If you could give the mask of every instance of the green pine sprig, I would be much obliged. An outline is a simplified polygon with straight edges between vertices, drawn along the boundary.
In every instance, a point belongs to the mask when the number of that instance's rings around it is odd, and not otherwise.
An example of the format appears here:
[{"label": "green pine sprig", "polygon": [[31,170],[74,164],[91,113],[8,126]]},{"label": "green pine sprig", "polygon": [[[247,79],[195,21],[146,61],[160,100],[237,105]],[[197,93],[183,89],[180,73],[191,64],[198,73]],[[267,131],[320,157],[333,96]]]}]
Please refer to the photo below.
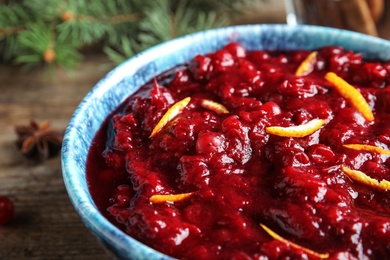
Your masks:
[{"label": "green pine sprig", "polygon": [[141,0],[31,0],[0,1],[0,61],[8,63],[21,64],[31,67],[43,64],[55,64],[70,70],[79,65],[82,58],[82,50],[91,46],[98,46],[109,56],[114,63],[119,63],[139,52],[154,45],[182,35],[202,30],[228,25],[230,15],[238,10],[238,6],[249,5],[251,1],[247,0],[151,0],[147,1]]}]

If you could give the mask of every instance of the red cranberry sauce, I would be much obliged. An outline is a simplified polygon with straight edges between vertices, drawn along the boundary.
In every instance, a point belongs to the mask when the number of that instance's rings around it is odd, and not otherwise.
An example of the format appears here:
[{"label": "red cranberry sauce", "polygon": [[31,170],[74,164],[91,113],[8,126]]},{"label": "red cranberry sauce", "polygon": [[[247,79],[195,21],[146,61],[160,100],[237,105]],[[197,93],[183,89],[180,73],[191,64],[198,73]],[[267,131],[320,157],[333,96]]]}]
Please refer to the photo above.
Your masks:
[{"label": "red cranberry sauce", "polygon": [[[128,98],[121,108],[109,117],[93,141],[87,163],[87,178],[92,196],[101,212],[116,225],[132,237],[166,254],[183,259],[287,259],[317,259],[313,254],[270,237],[260,225],[265,225],[285,239],[319,253],[329,253],[329,259],[384,259],[390,255],[390,196],[388,192],[352,180],[341,169],[342,165],[361,171],[374,178],[390,180],[390,161],[387,156],[371,152],[346,149],[342,144],[371,144],[387,149],[390,145],[390,63],[363,60],[360,54],[332,46],[319,48],[312,73],[304,76],[295,76],[294,72],[310,52],[305,50],[284,52],[278,51],[248,51],[235,42],[222,49],[204,56],[198,55],[188,63],[158,76],[156,82],[150,82]],[[323,78],[328,71],[336,73],[360,91],[374,112],[375,120],[369,122]],[[324,119],[327,123],[319,130],[303,138],[280,137],[268,134],[265,129],[269,126],[288,126],[304,124],[315,118]],[[191,96],[191,102],[153,138],[149,137],[154,127],[172,104]],[[154,194],[177,194],[194,192],[189,198],[178,202],[154,204],[148,200]],[[221,114],[200,105],[205,98],[226,106],[229,114]]]}]

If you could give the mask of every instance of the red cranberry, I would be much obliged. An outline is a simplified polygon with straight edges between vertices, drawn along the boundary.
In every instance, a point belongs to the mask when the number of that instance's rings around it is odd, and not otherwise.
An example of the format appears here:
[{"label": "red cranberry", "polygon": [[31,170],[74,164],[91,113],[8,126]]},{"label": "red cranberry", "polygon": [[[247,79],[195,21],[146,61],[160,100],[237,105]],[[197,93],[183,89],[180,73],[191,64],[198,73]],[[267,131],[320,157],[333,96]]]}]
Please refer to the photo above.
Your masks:
[{"label": "red cranberry", "polygon": [[388,74],[384,66],[374,63],[368,63],[361,66],[357,66],[357,69],[353,70],[351,70],[352,77],[354,82],[361,85],[365,85],[376,88],[381,88],[384,86],[386,78],[388,77]]},{"label": "red cranberry", "polygon": [[306,166],[310,164],[310,160],[308,156],[303,152],[298,150],[299,149],[288,148],[282,151],[282,162],[284,166],[290,166],[288,165],[295,167]]},{"label": "red cranberry", "polygon": [[281,94],[288,96],[303,98],[304,97],[309,97],[313,96],[318,93],[317,85],[306,81],[301,78],[297,78],[289,80],[285,80],[280,86],[278,90]]},{"label": "red cranberry", "polygon": [[332,151],[330,147],[322,144],[315,144],[311,146],[310,146],[308,150],[308,155],[311,160],[316,163],[321,164],[325,164],[332,161],[334,159],[335,155],[333,151]]},{"label": "red cranberry", "polygon": [[288,58],[286,56],[282,55],[281,55],[276,58],[276,62],[282,64],[287,64],[288,62]]},{"label": "red cranberry", "polygon": [[175,73],[171,83],[170,89],[174,88],[173,87],[173,86],[178,85],[185,84],[189,82],[189,74],[187,70],[180,70],[176,72]]},{"label": "red cranberry", "polygon": [[5,196],[0,196],[0,225],[4,225],[8,223],[12,218],[14,213],[14,205],[10,198],[9,198]]},{"label": "red cranberry", "polygon": [[363,165],[363,171],[370,176],[376,179],[381,180],[386,180],[388,177],[388,171],[386,167],[381,164],[383,163],[377,163],[373,161],[366,161]]},{"label": "red cranberry", "polygon": [[361,64],[362,62],[362,56],[359,54],[357,54],[349,52],[346,52],[341,54],[337,54],[331,57],[330,62],[330,68],[328,68],[332,71],[335,71],[343,73],[347,72],[352,64]]},{"label": "red cranberry", "polygon": [[234,92],[234,96],[241,97],[248,97],[252,91],[252,88],[246,84],[241,83],[236,86],[235,87]]},{"label": "red cranberry", "polygon": [[116,135],[115,138],[114,145],[116,149],[121,149],[119,150],[127,151],[133,148],[133,137],[131,132],[129,131],[122,131],[118,130]]},{"label": "red cranberry", "polygon": [[225,49],[231,53],[234,57],[242,58],[246,57],[247,53],[244,47],[238,43],[232,42],[225,46],[224,49]]},{"label": "red cranberry", "polygon": [[213,56],[213,62],[212,60],[213,66],[215,71],[226,71],[226,69],[233,66],[235,62],[234,63],[234,59],[231,53],[230,53],[226,50],[218,50]]},{"label": "red cranberry", "polygon": [[[170,97],[170,92],[169,92],[164,88],[160,86],[155,77],[154,82],[154,86],[152,90],[150,92],[152,104],[158,108],[159,109],[167,109],[165,108],[169,105],[169,101],[173,101],[172,97]],[[168,101],[167,96],[169,96],[169,100]]]},{"label": "red cranberry", "polygon": [[279,105],[276,102],[271,101],[264,103],[261,107],[261,109],[265,111],[268,115],[272,116],[276,116],[280,114],[281,114],[281,109]]},{"label": "red cranberry", "polygon": [[189,69],[195,79],[199,80],[208,79],[212,73],[213,67],[211,63],[211,59],[207,56],[197,55],[190,63]]},{"label": "red cranberry", "polygon": [[238,60],[237,62],[238,70],[240,73],[240,79],[244,84],[253,83],[254,83],[260,80],[261,78],[261,74],[259,70],[257,70],[257,69],[253,63],[247,60]]},{"label": "red cranberry", "polygon": [[362,114],[355,109],[353,108],[347,107],[342,109],[341,109],[339,113],[336,115],[336,119],[334,119],[340,121],[338,122],[343,122],[343,124],[351,124],[352,128],[354,125],[355,127],[359,126],[361,127],[365,127],[366,123],[366,119],[362,116]]},{"label": "red cranberry", "polygon": [[185,188],[192,188],[201,189],[207,186],[209,182],[210,172],[208,166],[205,161],[203,157],[199,155],[195,156],[181,156],[180,161],[178,168],[180,172],[180,176],[179,183],[180,187]]},{"label": "red cranberry", "polygon": [[222,134],[213,132],[206,132],[208,133],[201,134],[198,138],[196,142],[196,149],[197,153],[201,154],[204,153],[212,153],[219,152],[223,151],[224,147],[224,137]]}]

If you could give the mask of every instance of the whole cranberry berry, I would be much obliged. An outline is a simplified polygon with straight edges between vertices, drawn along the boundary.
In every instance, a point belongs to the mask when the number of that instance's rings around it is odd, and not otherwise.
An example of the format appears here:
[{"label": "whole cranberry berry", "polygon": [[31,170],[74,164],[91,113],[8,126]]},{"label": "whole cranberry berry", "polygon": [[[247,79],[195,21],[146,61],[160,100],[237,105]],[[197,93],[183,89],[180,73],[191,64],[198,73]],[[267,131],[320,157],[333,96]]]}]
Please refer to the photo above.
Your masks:
[{"label": "whole cranberry berry", "polygon": [[246,51],[246,50],[243,46],[238,43],[234,42],[232,42],[225,46],[224,49],[225,49],[231,53],[234,57],[243,58],[245,58],[247,54]]},{"label": "whole cranberry berry", "polygon": [[13,216],[14,210],[14,205],[13,203],[8,197],[4,196],[0,196],[0,225],[4,225],[10,221]]},{"label": "whole cranberry berry", "polygon": [[201,134],[198,138],[196,142],[196,151],[200,154],[205,153],[209,153],[222,152],[224,148],[224,141],[225,137],[221,134],[212,132],[206,132],[208,133]]}]

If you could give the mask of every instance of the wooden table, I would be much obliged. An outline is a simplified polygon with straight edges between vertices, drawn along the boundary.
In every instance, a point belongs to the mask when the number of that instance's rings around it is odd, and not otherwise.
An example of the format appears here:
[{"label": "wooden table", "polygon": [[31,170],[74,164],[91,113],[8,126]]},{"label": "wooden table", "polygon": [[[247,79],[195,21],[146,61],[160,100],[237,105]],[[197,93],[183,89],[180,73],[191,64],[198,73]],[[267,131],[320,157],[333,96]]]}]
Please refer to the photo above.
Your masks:
[{"label": "wooden table", "polygon": [[73,112],[81,100],[94,84],[109,70],[108,61],[103,55],[87,57],[79,69],[72,74],[67,73],[60,69],[56,69],[52,71],[42,68],[26,71],[15,67],[0,65],[0,195],[8,195],[15,203],[15,216],[8,225],[0,226],[0,259],[111,259],[89,231],[84,226],[72,205],[69,199],[63,183],[60,156],[41,163],[34,163],[23,158],[15,143],[17,137],[14,130],[15,125],[24,125],[29,124],[30,119],[35,119],[39,122],[49,120],[54,128],[65,129]]}]

